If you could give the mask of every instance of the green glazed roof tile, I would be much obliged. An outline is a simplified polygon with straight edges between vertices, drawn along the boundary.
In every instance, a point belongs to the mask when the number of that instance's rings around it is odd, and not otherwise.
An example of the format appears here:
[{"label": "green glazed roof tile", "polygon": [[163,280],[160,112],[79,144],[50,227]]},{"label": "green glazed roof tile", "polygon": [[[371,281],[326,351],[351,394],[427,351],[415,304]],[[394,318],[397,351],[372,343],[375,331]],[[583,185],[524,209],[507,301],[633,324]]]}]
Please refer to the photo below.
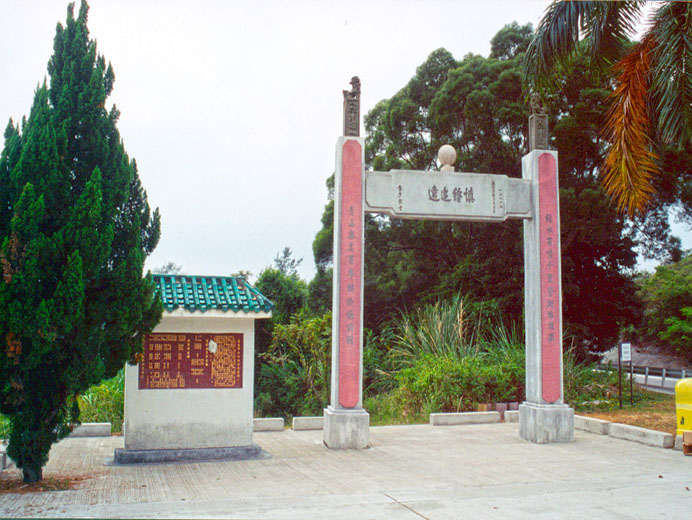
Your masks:
[{"label": "green glazed roof tile", "polygon": [[255,288],[242,278],[229,277],[172,275],[153,274],[153,278],[157,292],[161,297],[165,310],[172,311],[179,308],[183,308],[191,312],[204,312],[211,309],[225,311],[262,312],[270,312],[273,308],[273,303],[265,297]]}]

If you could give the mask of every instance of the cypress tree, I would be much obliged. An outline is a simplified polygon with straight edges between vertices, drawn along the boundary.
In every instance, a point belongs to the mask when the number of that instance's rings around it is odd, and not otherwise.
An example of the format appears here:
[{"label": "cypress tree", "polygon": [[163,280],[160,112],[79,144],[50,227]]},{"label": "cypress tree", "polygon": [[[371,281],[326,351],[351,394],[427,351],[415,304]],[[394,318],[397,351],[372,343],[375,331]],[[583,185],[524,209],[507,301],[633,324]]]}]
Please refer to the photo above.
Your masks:
[{"label": "cypress tree", "polygon": [[102,379],[111,377],[142,349],[142,337],[158,323],[163,308],[154,294],[150,274],[143,278],[143,263],[159,241],[160,227],[158,209],[152,215],[133,160],[128,157],[116,126],[119,114],[115,105],[108,111],[104,105],[114,86],[113,68],[99,55],[87,29],[88,5],[83,1],[75,20],[73,3],[68,6],[66,25],[58,24],[54,41],[54,53],[48,64],[50,80],[37,88],[30,114],[19,127],[10,120],[0,161],[0,349],[0,413],[9,416],[11,426],[8,453],[23,471],[24,482],[40,481],[51,445],[69,433],[70,424],[78,420],[77,395]]}]

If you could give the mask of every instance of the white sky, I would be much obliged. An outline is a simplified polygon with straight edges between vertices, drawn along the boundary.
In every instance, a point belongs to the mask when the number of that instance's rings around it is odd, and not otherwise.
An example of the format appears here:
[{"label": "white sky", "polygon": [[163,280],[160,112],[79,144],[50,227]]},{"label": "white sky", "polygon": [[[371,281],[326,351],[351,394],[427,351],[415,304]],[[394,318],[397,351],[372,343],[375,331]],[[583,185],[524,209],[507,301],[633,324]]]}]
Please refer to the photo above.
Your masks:
[{"label": "white sky", "polygon": [[[117,80],[110,100],[122,111],[119,129],[129,155],[135,158],[152,208],[159,207],[162,215],[162,238],[147,264],[148,269],[174,260],[189,274],[228,275],[241,269],[252,271],[254,279],[286,245],[303,261],[299,273],[308,280],[314,275],[312,245],[327,197],[325,181],[334,170],[334,145],[342,130],[342,89],[348,89],[351,76],[358,75],[362,83],[361,117],[381,99],[391,97],[413,77],[415,70],[433,50],[443,46],[459,60],[467,53],[489,55],[491,38],[505,25],[514,21],[536,25],[550,0],[314,0],[310,1],[134,0],[91,0],[88,26],[101,54],[113,64]],[[0,129],[11,116],[16,122],[29,113],[35,87],[45,76],[57,22],[65,23],[67,0],[4,0],[0,22]]]}]

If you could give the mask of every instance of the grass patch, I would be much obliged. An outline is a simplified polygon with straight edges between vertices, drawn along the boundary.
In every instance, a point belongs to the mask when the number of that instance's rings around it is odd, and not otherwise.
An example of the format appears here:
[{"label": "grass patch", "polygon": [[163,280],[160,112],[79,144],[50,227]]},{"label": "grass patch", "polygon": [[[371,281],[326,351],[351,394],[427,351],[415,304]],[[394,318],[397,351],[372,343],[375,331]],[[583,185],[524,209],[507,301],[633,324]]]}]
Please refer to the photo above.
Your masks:
[{"label": "grass patch", "polygon": [[419,411],[409,411],[399,394],[400,390],[393,390],[393,391],[366,398],[363,405],[370,415],[370,426],[376,426],[418,424],[428,423],[428,416]]},{"label": "grass patch", "polygon": [[578,414],[618,423],[641,427],[672,434],[676,433],[677,426],[675,400],[675,395],[664,394],[635,389],[633,406],[629,404],[629,395],[625,395],[623,388],[623,410],[619,409],[619,402],[617,396],[605,403],[578,410]]}]

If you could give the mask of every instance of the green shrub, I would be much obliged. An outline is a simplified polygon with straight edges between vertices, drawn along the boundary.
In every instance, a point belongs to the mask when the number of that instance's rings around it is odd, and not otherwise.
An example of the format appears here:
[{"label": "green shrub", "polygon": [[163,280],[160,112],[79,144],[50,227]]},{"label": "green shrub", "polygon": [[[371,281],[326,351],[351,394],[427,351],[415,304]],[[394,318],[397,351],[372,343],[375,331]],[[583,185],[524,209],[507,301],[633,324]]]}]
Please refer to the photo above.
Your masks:
[{"label": "green shrub", "polygon": [[680,354],[692,360],[692,296],[692,255],[688,252],[686,256],[678,262],[667,265],[658,266],[654,274],[644,278],[639,282],[640,286],[639,294],[644,304],[644,316],[640,334],[646,340],[671,346]]},{"label": "green shrub", "polygon": [[287,325],[276,324],[267,352],[262,355],[264,362],[256,385],[255,412],[257,416],[277,416],[290,417],[296,415],[311,415],[322,414],[322,409],[328,405],[331,377],[331,313],[318,317],[310,317],[302,311],[292,317]]},{"label": "green shrub", "polygon": [[401,370],[397,376],[401,391],[401,398],[405,399],[408,414],[420,411],[425,414],[437,412],[458,412],[475,410],[479,403],[517,401],[523,400],[524,394],[524,366],[511,363],[488,364],[489,356],[479,355],[460,358],[425,355],[411,367]]}]

